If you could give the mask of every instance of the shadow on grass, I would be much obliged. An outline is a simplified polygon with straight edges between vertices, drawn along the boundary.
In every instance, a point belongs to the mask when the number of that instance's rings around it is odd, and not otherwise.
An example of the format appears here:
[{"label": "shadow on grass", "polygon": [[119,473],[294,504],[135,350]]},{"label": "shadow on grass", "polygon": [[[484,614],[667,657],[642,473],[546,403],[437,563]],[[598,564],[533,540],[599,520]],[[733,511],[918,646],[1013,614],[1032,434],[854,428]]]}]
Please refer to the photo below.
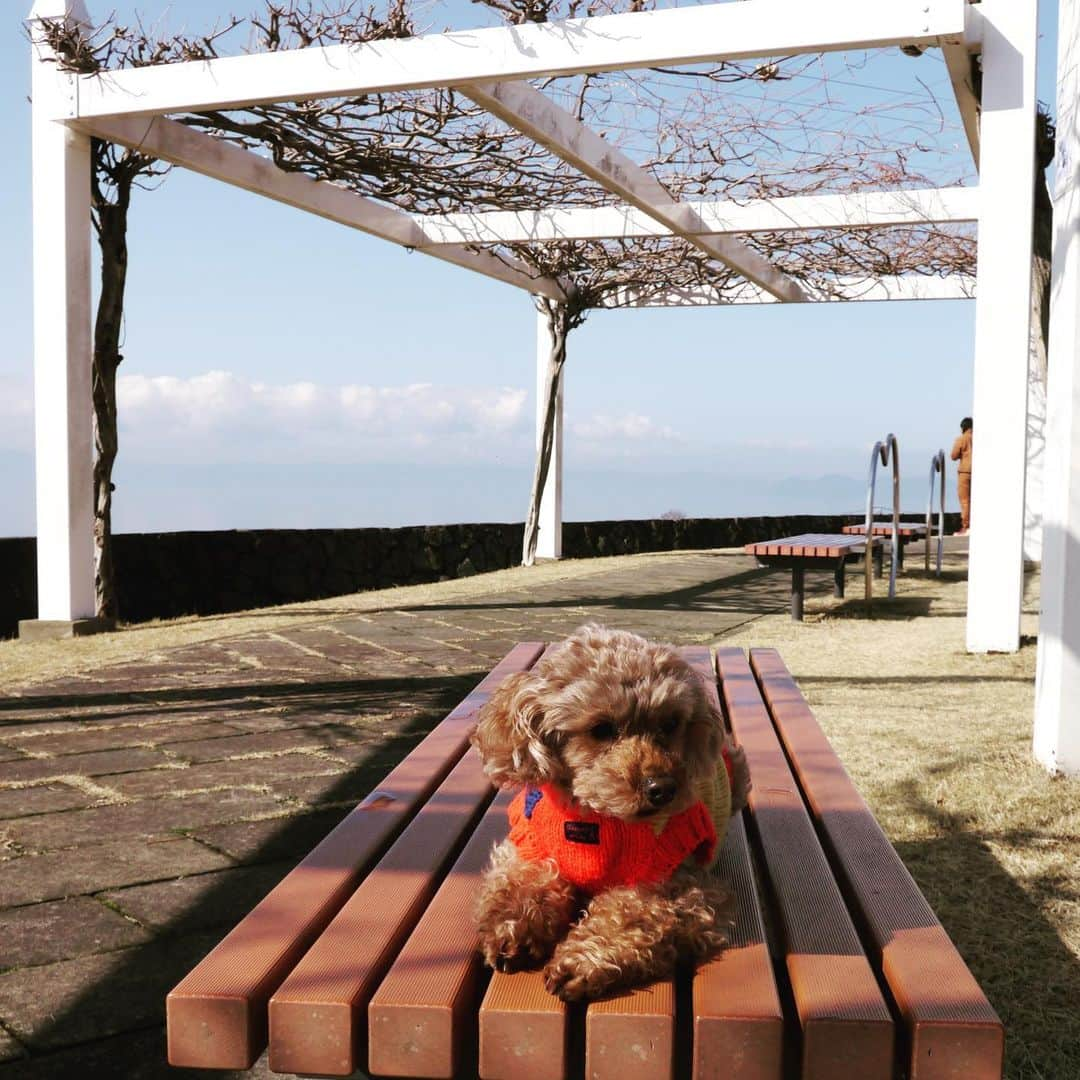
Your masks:
[{"label": "shadow on grass", "polygon": [[906,596],[889,598],[884,585],[875,585],[875,594],[869,607],[861,594],[857,597],[849,595],[843,602],[820,613],[821,618],[825,620],[904,621],[930,617],[955,617],[955,613],[947,612],[936,615],[933,611],[933,599],[929,597],[914,597]]},{"label": "shadow on grass", "polygon": [[937,581],[945,583],[955,583],[967,581],[968,576],[967,569],[943,569],[941,573],[937,574],[932,571],[928,572],[922,567],[904,570],[904,576],[917,580],[930,581]]},{"label": "shadow on grass", "polygon": [[[49,1080],[72,1077],[135,1080],[170,1077],[243,1076],[247,1074],[169,1068],[166,1062],[163,1024],[165,995],[252,905],[321,840],[478,682],[482,672],[467,675],[350,683],[348,689],[339,685],[290,686],[287,690],[315,707],[326,701],[359,711],[378,708],[390,696],[410,695],[417,714],[391,739],[358,758],[350,772],[329,781],[314,809],[286,819],[252,823],[253,836],[234,844],[226,840],[214,845],[232,854],[238,867],[201,874],[210,883],[184,911],[159,927],[152,942],[114,953],[107,973],[80,992],[54,993],[59,1004],[26,1038],[32,1056],[6,1065],[14,1080]],[[77,960],[49,966],[62,980],[64,964],[79,968]],[[213,696],[214,701],[229,703],[237,688]],[[45,982],[38,977],[28,994],[46,993]],[[214,831],[212,826],[185,830],[195,835]],[[86,846],[111,837],[83,838]],[[122,885],[108,892],[118,893],[123,907]],[[132,844],[145,843],[142,837],[132,837]]]},{"label": "shadow on grass", "polygon": [[898,851],[1003,1021],[1006,1034],[1006,1077],[1044,1080],[1080,1076],[1080,1016],[1075,1003],[1080,1000],[1080,961],[1067,947],[1034,900],[1037,896],[1044,905],[1066,902],[1051,882],[1036,882],[1031,896],[1000,866],[984,840],[975,834],[960,833],[930,841],[897,844]]},{"label": "shadow on grass", "polygon": [[[1032,877],[1023,888],[996,858],[985,835],[965,829],[944,813],[912,794],[919,813],[937,824],[943,834],[933,839],[898,843],[896,849],[1004,1023],[1008,1080],[1054,1080],[1080,1076],[1080,963],[1080,958],[1067,946],[1044,912],[1078,903],[1076,887],[1049,874]],[[1007,837],[1011,844],[1025,839],[1022,834]]]}]

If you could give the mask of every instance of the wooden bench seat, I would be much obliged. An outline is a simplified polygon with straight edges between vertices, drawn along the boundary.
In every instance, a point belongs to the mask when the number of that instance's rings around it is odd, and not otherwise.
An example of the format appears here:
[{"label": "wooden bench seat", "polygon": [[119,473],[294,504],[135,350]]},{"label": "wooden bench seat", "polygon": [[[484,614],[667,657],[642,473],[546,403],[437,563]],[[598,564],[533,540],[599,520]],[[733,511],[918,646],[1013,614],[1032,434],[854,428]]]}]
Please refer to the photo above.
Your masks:
[{"label": "wooden bench seat", "polygon": [[[791,618],[799,622],[803,619],[805,582],[805,571],[817,569],[832,570],[834,575],[834,595],[842,598],[845,594],[845,571],[848,563],[865,557],[868,543],[864,535],[840,534],[806,534],[746,544],[744,550],[755,557],[759,565],[777,568],[791,568]],[[875,534],[869,541],[876,576],[881,576],[883,540]]]},{"label": "wooden bench seat", "polygon": [[[908,543],[923,539],[926,535],[927,529],[925,524],[901,522],[897,530],[898,538],[904,543]],[[892,531],[891,523],[885,522],[877,522],[872,525],[872,535],[887,538],[891,537]],[[865,536],[866,528],[865,524],[851,524],[842,527],[841,534]]]},{"label": "wooden bench seat", "polygon": [[172,1064],[221,1069],[249,1069],[267,1045],[273,1072],[344,1077],[359,1069],[376,1076],[459,1077],[561,1080],[572,1076],[624,1080],[717,1076],[775,1080],[785,1077],[935,1080],[1001,1077],[1002,1025],[845,772],[776,652],[719,649],[715,662],[705,646],[681,650],[706,681],[746,752],[754,786],[749,807],[732,821],[717,870],[737,898],[731,946],[697,972],[582,1007],[570,1007],[545,992],[540,973],[492,974],[481,967],[470,912],[490,847],[506,834],[508,793],[492,793],[466,740],[477,710],[503,676],[534,664],[543,646],[519,644],[435,730],[175,988],[167,1002],[169,1057]]},{"label": "wooden bench seat", "polygon": [[[897,554],[897,562],[898,568],[902,569],[904,564],[904,554],[906,546],[917,541],[922,541],[928,544],[928,531],[925,523],[905,522],[900,522],[897,532],[898,547]],[[885,541],[891,541],[892,533],[892,527],[891,522],[877,522],[872,524],[871,529],[872,535],[880,537]],[[843,525],[841,532],[848,535],[866,536],[866,524]]]}]

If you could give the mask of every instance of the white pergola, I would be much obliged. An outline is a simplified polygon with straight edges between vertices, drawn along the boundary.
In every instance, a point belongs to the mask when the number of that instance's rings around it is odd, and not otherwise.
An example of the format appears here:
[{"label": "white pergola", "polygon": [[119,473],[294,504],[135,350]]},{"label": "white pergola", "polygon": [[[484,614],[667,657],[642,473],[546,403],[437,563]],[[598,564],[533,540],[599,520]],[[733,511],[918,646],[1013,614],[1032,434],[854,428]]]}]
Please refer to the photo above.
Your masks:
[{"label": "white pergola", "polygon": [[[95,615],[91,453],[90,138],[102,138],[466,268],[535,295],[564,300],[562,284],[476,245],[560,239],[678,237],[740,275],[745,283],[722,303],[949,298],[971,296],[969,280],[918,276],[837,282],[825,293],[802,286],[739,238],[744,232],[977,221],[979,242],[973,415],[979,420],[979,466],[973,477],[977,523],[970,546],[967,646],[974,653],[1018,649],[1023,578],[1035,121],[1036,1],[950,0],[749,0],[671,9],[178,63],[81,76],[61,72],[36,34],[33,71],[34,295],[39,618],[69,623]],[[652,175],[527,81],[540,77],[884,47],[941,48],[979,180],[976,187],[803,196],[754,201],[677,201]],[[521,211],[412,215],[333,185],[279,170],[269,159],[169,119],[171,114],[436,87],[453,88],[608,190],[618,203],[597,208],[551,206]],[[1053,768],[1080,772],[1080,723],[1072,717],[1080,697],[1080,477],[1080,251],[1078,96],[1074,49],[1080,0],[1061,0],[1058,191],[1053,334],[1046,442],[1045,545],[1036,746],[1039,757]],[[561,554],[562,404],[559,400],[553,460],[542,502],[539,555]],[[37,0],[29,18],[90,21],[81,0]],[[704,289],[641,297],[641,303],[687,306],[722,302],[717,292]],[[538,379],[542,381],[549,351],[547,323],[539,320]],[[981,100],[975,95],[974,57],[981,61]]]}]

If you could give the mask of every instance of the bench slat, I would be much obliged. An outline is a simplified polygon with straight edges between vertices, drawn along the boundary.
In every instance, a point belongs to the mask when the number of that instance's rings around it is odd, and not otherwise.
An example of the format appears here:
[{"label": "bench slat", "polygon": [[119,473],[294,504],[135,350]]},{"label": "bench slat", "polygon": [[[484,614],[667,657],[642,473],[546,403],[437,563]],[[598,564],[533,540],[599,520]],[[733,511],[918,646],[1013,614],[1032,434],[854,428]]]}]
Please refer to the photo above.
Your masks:
[{"label": "bench slat", "polygon": [[855,1075],[865,1080],[892,1076],[894,1025],[806,811],[746,659],[741,650],[723,648],[716,652],[723,697],[734,732],[745,750],[753,784],[750,799],[751,821],[762,854],[784,942],[786,966],[803,1033],[802,1076],[807,1079]]},{"label": "bench slat", "polygon": [[563,1080],[568,1074],[568,1016],[566,1004],[545,989],[542,971],[525,971],[512,974],[494,973],[480,1009],[479,1022],[479,1076],[484,1080]]},{"label": "bench slat", "polygon": [[1003,1065],[1003,1032],[1001,1022],[832,749],[793,678],[775,649],[752,650],[750,659],[777,728],[794,766],[837,876],[866,929],[872,951],[910,1032],[910,1075],[913,1080],[1001,1078]]},{"label": "bench slat", "polygon": [[[797,558],[809,560],[818,559],[830,559],[863,554],[866,547],[866,540],[864,536],[849,534],[803,534],[801,535],[751,543],[744,545],[744,551],[759,558]],[[873,549],[881,546],[881,539],[875,536],[869,544]]]},{"label": "bench slat", "polygon": [[269,1061],[272,1072],[347,1076],[366,1064],[366,1006],[394,956],[416,924],[462,838],[476,822],[493,794],[477,751],[470,749],[414,818],[373,871],[364,880],[269,1001]]},{"label": "bench slat", "polygon": [[673,1075],[675,1044],[675,990],[673,981],[660,981],[623,994],[590,1003],[586,1016],[586,1076],[591,1080],[662,1080]]},{"label": "bench slat", "polygon": [[460,1066],[465,1049],[464,1040],[474,1034],[473,1017],[481,968],[473,912],[479,883],[493,846],[505,837],[509,829],[507,809],[514,793],[507,791],[497,795],[376,992],[368,1008],[368,1072],[381,1076],[451,1078],[461,1075]]},{"label": "bench slat", "polygon": [[[760,899],[756,888],[742,812],[733,816],[718,860],[717,873],[733,893],[736,917],[729,945],[719,957],[697,970],[693,982],[693,1076],[696,1080],[723,1072],[723,1063],[738,1063],[740,1080],[780,1080],[783,1048],[783,1016],[769,954]],[[679,650],[705,680],[710,699],[719,707],[717,684],[710,650],[706,647],[690,647]]]},{"label": "bench slat", "polygon": [[518,644],[466,698],[386,778],[379,788],[364,800],[247,915],[167,997],[168,1062],[180,1066],[231,1069],[249,1069],[266,1045],[268,1028],[267,1007],[270,996],[347,899],[362,876],[464,753],[477,711],[507,674],[530,667],[542,652],[541,643]]},{"label": "bench slat", "polygon": [[716,871],[733,893],[736,917],[729,944],[718,958],[698,969],[693,981],[693,1078],[697,1080],[724,1074],[723,1063],[738,1063],[738,1080],[781,1080],[783,1052],[783,1017],[769,953],[742,814],[732,819]]}]

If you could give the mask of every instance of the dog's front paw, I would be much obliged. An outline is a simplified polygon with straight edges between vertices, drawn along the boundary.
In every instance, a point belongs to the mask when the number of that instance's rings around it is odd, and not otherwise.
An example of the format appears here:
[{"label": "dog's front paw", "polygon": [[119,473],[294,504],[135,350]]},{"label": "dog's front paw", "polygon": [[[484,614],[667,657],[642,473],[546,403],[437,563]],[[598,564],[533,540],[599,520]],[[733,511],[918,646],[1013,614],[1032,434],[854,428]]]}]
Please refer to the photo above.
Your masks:
[{"label": "dog's front paw", "polygon": [[557,942],[563,938],[570,924],[574,909],[574,889],[559,877],[556,865],[551,861],[528,862],[521,859],[514,844],[507,840],[495,848],[477,898],[475,913],[479,944],[485,962],[496,971],[510,972],[540,966],[550,957]]},{"label": "dog's front paw", "polygon": [[573,1002],[600,997],[610,991],[619,980],[619,971],[597,966],[580,953],[570,949],[560,948],[544,970],[544,979],[546,991],[568,1002]]},{"label": "dog's front paw", "polygon": [[507,973],[539,967],[551,954],[552,942],[537,939],[533,934],[530,922],[525,919],[515,920],[504,920],[488,928],[482,928],[480,936],[480,948],[485,961],[494,970]]}]

